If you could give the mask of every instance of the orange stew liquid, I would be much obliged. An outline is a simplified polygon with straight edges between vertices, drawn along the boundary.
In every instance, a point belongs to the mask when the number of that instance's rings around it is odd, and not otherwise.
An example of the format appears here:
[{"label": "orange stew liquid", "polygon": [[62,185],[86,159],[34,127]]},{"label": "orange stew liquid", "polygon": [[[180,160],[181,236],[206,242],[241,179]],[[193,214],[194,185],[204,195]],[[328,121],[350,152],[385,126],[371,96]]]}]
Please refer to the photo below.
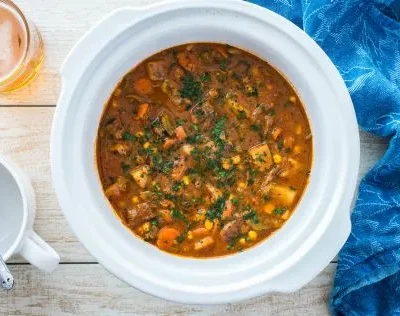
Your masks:
[{"label": "orange stew liquid", "polygon": [[192,257],[213,257],[236,253],[261,242],[281,227],[291,216],[308,183],[312,160],[312,136],[304,108],[296,93],[284,77],[265,61],[240,49],[220,44],[199,43],[170,48],[147,59],[127,74],[114,91],[103,114],[98,132],[97,157],[99,171],[105,194],[124,224],[139,237],[162,250],[178,255]]}]

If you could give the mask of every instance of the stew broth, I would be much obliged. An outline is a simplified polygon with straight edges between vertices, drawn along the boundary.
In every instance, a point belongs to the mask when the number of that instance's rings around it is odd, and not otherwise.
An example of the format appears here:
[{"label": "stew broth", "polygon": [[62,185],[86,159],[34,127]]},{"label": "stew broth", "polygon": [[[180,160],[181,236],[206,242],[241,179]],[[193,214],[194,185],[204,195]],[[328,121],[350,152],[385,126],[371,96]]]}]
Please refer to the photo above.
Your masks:
[{"label": "stew broth", "polygon": [[259,243],[281,227],[291,216],[308,183],[312,160],[312,140],[310,127],[301,101],[287,80],[265,61],[243,50],[222,44],[199,43],[170,48],[147,59],[127,74],[116,88],[107,104],[98,129],[97,159],[100,176],[106,196],[125,225],[140,238],[167,252],[189,257],[212,257],[236,253]]}]

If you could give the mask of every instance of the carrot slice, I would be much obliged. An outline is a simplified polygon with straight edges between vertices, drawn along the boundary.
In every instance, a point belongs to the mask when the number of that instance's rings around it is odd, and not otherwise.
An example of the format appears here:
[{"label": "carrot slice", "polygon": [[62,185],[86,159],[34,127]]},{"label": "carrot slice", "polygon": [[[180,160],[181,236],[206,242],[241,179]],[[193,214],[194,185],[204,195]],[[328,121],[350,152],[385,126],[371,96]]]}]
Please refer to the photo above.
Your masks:
[{"label": "carrot slice", "polygon": [[143,119],[148,112],[149,110],[149,104],[147,103],[142,103],[144,104],[140,104],[138,108],[137,117],[139,119]]},{"label": "carrot slice", "polygon": [[187,135],[184,128],[181,126],[180,126],[176,128],[175,132],[177,137],[179,141],[182,141],[186,139],[187,137]]},{"label": "carrot slice", "polygon": [[157,241],[157,247],[163,250],[169,249],[171,247],[176,244],[176,240],[180,235],[181,234],[179,230],[175,228],[169,227],[164,227],[159,231]]},{"label": "carrot slice", "polygon": [[142,78],[135,81],[134,86],[135,91],[141,94],[147,95],[152,93],[153,92],[153,88],[152,83],[149,79],[145,78]]}]

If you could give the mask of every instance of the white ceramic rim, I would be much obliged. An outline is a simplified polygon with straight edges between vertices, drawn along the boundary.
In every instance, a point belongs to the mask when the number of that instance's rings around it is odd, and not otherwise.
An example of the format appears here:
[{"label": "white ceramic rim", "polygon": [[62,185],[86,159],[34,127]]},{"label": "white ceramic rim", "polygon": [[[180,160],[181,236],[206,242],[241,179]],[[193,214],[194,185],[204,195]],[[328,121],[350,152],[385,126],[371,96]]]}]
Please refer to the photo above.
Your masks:
[{"label": "white ceramic rim", "polygon": [[[207,1],[195,1],[191,2],[179,1],[158,4],[146,8],[121,10],[108,17],[95,27],[90,34],[79,42],[67,59],[70,65],[62,69],[63,81],[63,88],[55,115],[51,144],[51,156],[53,181],[60,204],[71,226],[79,238],[91,253],[110,271],[128,283],[149,293],[172,300],[188,303],[219,303],[236,301],[263,294],[272,291],[287,291],[294,290],[303,285],[298,283],[279,285],[274,283],[273,279],[286,272],[298,261],[320,240],[334,216],[342,216],[345,220],[343,237],[335,243],[341,246],[350,231],[349,214],[348,210],[356,183],[359,160],[359,147],[358,130],[350,97],[341,77],[326,55],[322,51],[305,33],[281,17],[269,11],[248,3],[226,0],[217,2]],[[156,264],[154,257],[170,264],[171,269],[182,264],[200,269],[200,273],[192,280],[199,283],[209,275],[204,266],[212,267],[223,264],[230,268],[235,267],[236,271],[250,273],[244,266],[238,267],[238,262],[243,260],[251,253],[256,262],[251,267],[265,263],[254,252],[260,252],[262,247],[256,247],[239,255],[203,261],[190,259],[178,258],[159,252],[152,248],[145,249],[149,257],[140,258],[142,266],[127,262],[127,258],[105,246],[108,242],[92,227],[88,227],[86,219],[79,215],[80,203],[90,203],[80,200],[74,203],[73,197],[79,196],[68,180],[75,176],[65,174],[64,165],[68,146],[72,147],[64,136],[67,123],[68,110],[79,94],[85,94],[78,86],[84,84],[85,72],[92,71],[95,64],[101,60],[103,51],[111,44],[123,37],[125,31],[160,17],[184,10],[204,10],[204,8],[247,16],[271,25],[288,36],[309,54],[327,78],[326,80],[332,85],[333,94],[339,102],[338,108],[345,113],[339,113],[347,123],[338,121],[337,125],[343,127],[348,133],[346,144],[347,151],[352,150],[352,160],[348,161],[347,157],[337,157],[346,161],[341,170],[341,181],[337,180],[339,186],[332,194],[333,203],[329,203],[330,210],[323,218],[318,220],[315,231],[304,240],[301,245],[286,249],[289,260],[281,259],[280,264],[274,266],[275,270],[262,278],[258,275],[253,275],[252,281],[228,283],[213,287],[206,287],[205,285],[185,284],[185,280],[175,283],[170,279],[155,278],[148,264]],[[99,47],[99,51],[89,57],[81,73],[75,67],[71,67],[77,60],[74,54],[90,42],[90,38],[104,24],[119,15],[121,19],[125,15],[132,15],[132,22],[124,27],[105,42],[104,47]],[[83,183],[84,191],[89,192],[89,198],[95,199],[90,194],[90,183]],[[92,172],[80,167],[73,171],[86,174]],[[142,252],[142,247],[138,240],[130,240]],[[224,281],[234,274],[228,269]],[[186,270],[181,277],[193,277]],[[344,175],[348,178],[347,186],[344,185]],[[138,268],[136,271],[127,269],[128,266]],[[283,234],[278,233],[272,239],[276,239]],[[339,204],[345,208],[338,211]],[[341,153],[340,143],[337,152]],[[291,220],[281,231],[290,225]],[[160,271],[165,274],[169,271]],[[74,83],[70,85],[73,77]],[[143,269],[147,263],[147,269]]]}]

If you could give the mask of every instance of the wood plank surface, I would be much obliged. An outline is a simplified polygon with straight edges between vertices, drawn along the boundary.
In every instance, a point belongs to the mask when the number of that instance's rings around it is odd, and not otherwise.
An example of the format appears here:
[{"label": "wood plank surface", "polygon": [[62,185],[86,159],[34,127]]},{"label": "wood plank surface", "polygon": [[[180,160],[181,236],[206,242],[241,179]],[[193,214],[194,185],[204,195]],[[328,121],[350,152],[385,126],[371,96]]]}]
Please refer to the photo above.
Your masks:
[{"label": "wood plank surface", "polygon": [[209,306],[185,305],[170,302],[150,296],[130,287],[110,274],[97,264],[68,264],[60,266],[53,274],[45,274],[28,265],[15,265],[10,268],[16,279],[15,289],[8,293],[0,293],[0,315],[22,315],[26,316],[41,315],[146,315],[216,315],[242,316],[261,315],[272,315],[291,316],[296,315],[319,316],[328,315],[327,301],[336,264],[331,264],[317,277],[305,287],[296,293],[284,294],[273,294],[239,303]]}]

